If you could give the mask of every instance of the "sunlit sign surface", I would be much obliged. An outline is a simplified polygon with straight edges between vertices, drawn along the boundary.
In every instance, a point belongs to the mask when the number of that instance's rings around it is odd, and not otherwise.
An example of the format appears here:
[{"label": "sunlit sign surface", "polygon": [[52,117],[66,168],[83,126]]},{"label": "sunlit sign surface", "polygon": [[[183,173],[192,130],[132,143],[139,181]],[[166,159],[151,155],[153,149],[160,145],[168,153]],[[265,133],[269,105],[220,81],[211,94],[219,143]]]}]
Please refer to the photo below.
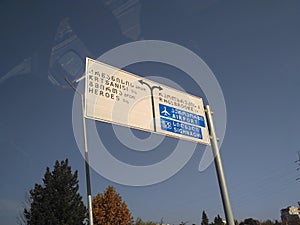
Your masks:
[{"label": "sunlit sign surface", "polygon": [[198,97],[179,91],[175,89],[152,81],[106,64],[87,58],[86,63],[85,96],[85,117],[91,119],[116,124],[149,132],[153,132],[173,137],[191,141],[195,141],[204,144],[209,144],[209,137],[205,114],[202,99]]}]

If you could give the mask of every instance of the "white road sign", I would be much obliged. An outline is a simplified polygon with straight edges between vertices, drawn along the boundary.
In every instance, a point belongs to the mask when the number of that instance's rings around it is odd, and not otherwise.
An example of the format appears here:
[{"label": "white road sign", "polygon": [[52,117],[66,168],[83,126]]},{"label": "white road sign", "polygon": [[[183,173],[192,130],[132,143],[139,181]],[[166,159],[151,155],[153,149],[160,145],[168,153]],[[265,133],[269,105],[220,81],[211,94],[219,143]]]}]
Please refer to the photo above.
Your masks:
[{"label": "white road sign", "polygon": [[138,76],[92,59],[86,58],[85,100],[85,117],[91,119],[112,123],[137,129],[156,133],[205,144],[209,144],[210,141],[202,99]]}]

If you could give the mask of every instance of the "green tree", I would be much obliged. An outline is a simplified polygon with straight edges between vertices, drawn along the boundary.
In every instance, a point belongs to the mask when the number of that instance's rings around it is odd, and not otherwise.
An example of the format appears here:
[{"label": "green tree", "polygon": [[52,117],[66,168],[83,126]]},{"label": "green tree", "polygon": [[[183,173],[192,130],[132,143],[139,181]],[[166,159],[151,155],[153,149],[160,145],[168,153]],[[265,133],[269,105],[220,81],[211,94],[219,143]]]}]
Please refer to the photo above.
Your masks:
[{"label": "green tree", "polygon": [[47,167],[43,180],[43,184],[35,184],[35,187],[29,192],[30,204],[29,208],[25,208],[23,212],[25,224],[30,225],[82,225],[86,215],[86,207],[85,207],[81,196],[78,192],[79,187],[78,182],[78,172],[76,171],[72,174],[71,168],[68,164],[68,158],[64,161],[56,161],[54,167],[53,171],[50,171],[49,167]]},{"label": "green tree", "polygon": [[135,225],[155,225],[157,224],[151,221],[144,222],[139,216],[136,220]]},{"label": "green tree", "polygon": [[271,220],[268,220],[261,222],[261,225],[274,225],[274,224]]},{"label": "green tree", "polygon": [[214,223],[212,224],[217,225],[224,225],[224,223],[221,217],[219,216],[221,215],[217,215],[214,219]]},{"label": "green tree", "polygon": [[203,209],[202,216],[201,225],[209,225],[209,220],[205,211]]},{"label": "green tree", "polygon": [[155,225],[157,224],[151,221],[146,221],[148,222],[144,222],[144,225]]},{"label": "green tree", "polygon": [[240,225],[260,225],[259,221],[255,220],[252,218],[247,218],[249,219],[245,219],[244,222],[240,223]]},{"label": "green tree", "polygon": [[126,204],[112,186],[109,186],[104,193],[104,194],[99,193],[93,200],[92,202],[93,208],[93,212],[94,224],[97,225],[133,225],[133,219],[129,210]]},{"label": "green tree", "polygon": [[137,217],[135,224],[136,225],[144,225],[144,224],[143,220],[139,217]]},{"label": "green tree", "polygon": [[275,221],[274,225],[282,225],[282,223],[276,220]]}]

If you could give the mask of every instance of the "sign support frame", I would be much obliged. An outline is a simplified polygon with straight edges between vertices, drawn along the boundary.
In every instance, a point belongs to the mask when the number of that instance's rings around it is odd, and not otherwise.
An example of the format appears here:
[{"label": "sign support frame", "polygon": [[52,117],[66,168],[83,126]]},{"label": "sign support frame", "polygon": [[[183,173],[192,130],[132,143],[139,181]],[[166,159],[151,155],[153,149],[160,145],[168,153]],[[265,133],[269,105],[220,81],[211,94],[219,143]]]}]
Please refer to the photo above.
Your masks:
[{"label": "sign support frame", "polygon": [[227,224],[230,225],[235,225],[234,219],[231,206],[226,181],[222,164],[221,156],[220,155],[218,143],[218,139],[217,139],[213,122],[212,113],[209,105],[205,105],[205,110],[208,126],[208,128],[210,136],[212,149],[214,157],[214,162],[216,170],[221,196],[225,215]]},{"label": "sign support frame", "polygon": [[[203,103],[201,98],[201,114],[202,118],[206,118],[207,126],[205,130],[205,142],[203,141],[203,137],[201,137],[202,141],[202,144],[209,144],[209,138],[212,149],[217,177],[225,215],[226,219],[228,225],[235,225],[229,197],[224,173],[221,158],[219,151],[218,140],[216,136],[215,130],[213,122],[212,113],[209,105],[205,105],[203,110]],[[84,140],[84,146],[86,162],[87,182],[87,188],[88,196],[90,217],[92,214],[92,206],[90,203],[90,193],[89,172],[89,164],[87,160],[88,153],[87,144],[86,128],[85,122],[85,118],[90,118],[96,120],[112,123],[116,123],[125,126],[133,126],[137,129],[144,129],[148,131],[147,127],[135,125],[141,121],[134,121],[136,124],[132,123],[123,124],[120,119],[118,120],[113,120],[109,112],[112,112],[113,108],[113,103],[109,102],[108,111],[105,110],[106,114],[101,114],[97,118],[94,114],[92,117],[88,115],[86,110],[86,115],[82,114],[83,118]],[[126,84],[129,86],[130,82],[135,80],[142,85],[146,85],[149,89],[151,94],[152,116],[154,128],[153,126],[154,133],[157,131],[156,126],[156,120],[154,102],[153,89],[157,88],[161,90],[161,89],[165,89],[157,85],[150,85],[150,82],[146,82],[134,75],[124,71],[128,79]],[[81,95],[82,105],[82,111],[88,108],[86,104],[84,107],[84,101],[83,94],[79,93]],[[109,66],[108,73],[109,75],[110,70],[115,69],[114,67],[101,63],[101,66]],[[109,81],[110,77],[108,74],[106,80]],[[97,96],[96,91],[100,91],[96,88],[94,94]],[[89,64],[87,60],[86,69],[87,69]],[[67,81],[71,87],[73,85],[68,81]],[[86,80],[86,92],[88,86]],[[108,93],[107,99],[110,97],[110,93]],[[193,128],[191,127],[185,128],[190,130]],[[93,88],[91,88],[91,93],[93,93]],[[93,81],[90,86],[93,87]],[[177,95],[179,91],[175,90]],[[165,134],[165,131],[159,134]],[[169,86],[166,90],[170,90]],[[111,85],[114,85],[113,81]],[[94,95],[92,99],[96,97]],[[104,108],[101,105],[100,108]],[[138,110],[142,110],[139,107]],[[87,58],[89,60],[93,60],[88,58]],[[86,98],[86,103],[88,102]],[[93,70],[90,72],[93,73]],[[75,92],[77,92],[75,88]],[[120,77],[119,82],[120,84]],[[110,98],[114,99],[113,97]]]}]

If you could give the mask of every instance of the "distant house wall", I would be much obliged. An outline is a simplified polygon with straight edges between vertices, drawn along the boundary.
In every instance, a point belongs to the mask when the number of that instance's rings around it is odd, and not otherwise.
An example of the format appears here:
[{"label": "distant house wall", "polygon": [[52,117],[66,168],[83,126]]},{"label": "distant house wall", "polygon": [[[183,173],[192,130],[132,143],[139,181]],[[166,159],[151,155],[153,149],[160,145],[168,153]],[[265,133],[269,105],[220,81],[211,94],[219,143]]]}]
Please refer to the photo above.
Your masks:
[{"label": "distant house wall", "polygon": [[290,206],[289,207],[282,209],[281,210],[281,218],[283,225],[299,225],[300,223],[300,209],[298,207]]}]

